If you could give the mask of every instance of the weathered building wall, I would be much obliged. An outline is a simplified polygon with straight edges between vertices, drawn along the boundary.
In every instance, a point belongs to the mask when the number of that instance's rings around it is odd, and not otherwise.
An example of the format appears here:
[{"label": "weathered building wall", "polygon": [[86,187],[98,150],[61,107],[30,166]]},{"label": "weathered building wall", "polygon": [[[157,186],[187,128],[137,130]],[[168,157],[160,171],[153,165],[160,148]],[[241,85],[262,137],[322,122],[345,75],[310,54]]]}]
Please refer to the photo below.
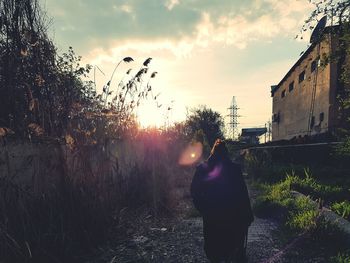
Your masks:
[{"label": "weathered building wall", "polygon": [[[272,140],[278,140],[291,139],[299,136],[320,134],[328,131],[330,126],[335,125],[333,120],[336,115],[335,97],[337,73],[335,63],[329,63],[325,66],[321,66],[312,72],[312,62],[317,60],[318,56],[322,58],[326,56],[330,53],[331,45],[333,50],[335,45],[335,40],[331,39],[330,35],[326,35],[324,40],[318,45],[314,45],[312,49],[307,51],[309,53],[296,63],[294,70],[280,83],[278,88],[273,95],[273,114],[280,116],[278,121],[273,122],[272,127]],[[313,89],[316,84],[316,90],[314,103],[314,107],[312,115],[314,119],[313,124],[309,132],[310,122],[310,117]],[[305,79],[299,82],[299,77],[302,72],[305,72]],[[291,83],[294,83],[292,91],[289,87]]]},{"label": "weathered building wall", "polygon": [[[330,86],[331,88],[329,94],[329,99],[330,103],[329,108],[329,125],[328,129],[330,132],[334,132],[339,126],[340,125],[339,120],[339,101],[337,98],[338,93],[339,78],[339,74],[338,63],[330,63]],[[339,53],[339,39],[334,36],[333,36],[331,41],[332,51],[333,54],[337,54],[338,51]]]}]

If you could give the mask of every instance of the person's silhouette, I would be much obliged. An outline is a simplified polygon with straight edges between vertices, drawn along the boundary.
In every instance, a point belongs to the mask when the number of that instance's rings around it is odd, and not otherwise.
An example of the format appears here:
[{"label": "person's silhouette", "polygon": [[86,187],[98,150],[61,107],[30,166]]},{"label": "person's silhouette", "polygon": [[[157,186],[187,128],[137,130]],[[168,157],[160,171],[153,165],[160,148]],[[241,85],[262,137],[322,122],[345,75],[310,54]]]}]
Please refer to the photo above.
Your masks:
[{"label": "person's silhouette", "polygon": [[225,142],[219,139],[217,139],[211,151],[211,154],[207,161],[197,166],[191,185],[191,195],[195,206],[199,211],[203,217],[204,247],[205,252],[208,258],[212,262],[231,262],[235,260],[238,262],[245,262],[245,250],[248,227],[254,219],[246,185],[243,178],[240,166],[234,163],[230,160]]}]

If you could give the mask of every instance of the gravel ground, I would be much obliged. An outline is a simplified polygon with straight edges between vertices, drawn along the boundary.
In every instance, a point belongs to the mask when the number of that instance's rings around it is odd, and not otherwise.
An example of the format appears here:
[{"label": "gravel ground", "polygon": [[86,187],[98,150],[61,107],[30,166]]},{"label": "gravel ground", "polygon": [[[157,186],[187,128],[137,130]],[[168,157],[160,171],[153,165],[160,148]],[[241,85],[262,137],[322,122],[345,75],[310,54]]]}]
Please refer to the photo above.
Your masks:
[{"label": "gravel ground", "polygon": [[[121,240],[112,247],[107,250],[103,251],[102,255],[97,262],[112,262],[116,263],[141,262],[161,262],[178,263],[182,262],[186,263],[195,262],[208,262],[203,250],[202,219],[198,217],[183,219],[173,222],[160,222],[157,224],[146,221],[144,227],[128,239]],[[263,262],[274,254],[280,251],[274,247],[274,243],[271,233],[278,226],[270,220],[256,218],[249,230],[247,252],[248,262]]]},{"label": "gravel ground", "polygon": [[[110,238],[111,242],[93,253],[95,255],[89,259],[86,263],[115,263],[148,262],[175,263],[208,262],[203,249],[202,218],[196,217],[189,199],[184,197],[177,218],[170,218],[164,217],[154,218],[147,212],[134,211],[130,214],[126,213],[114,235]],[[330,249],[322,243],[326,242],[322,237],[317,240],[308,236],[291,240],[281,248],[281,242],[278,238],[279,224],[273,219],[269,218],[265,219],[259,218],[255,218],[248,231],[247,257],[249,263],[287,263],[302,262],[323,263],[330,262],[326,252]],[[252,200],[256,199],[258,193],[250,189],[250,195]]]},{"label": "gravel ground", "polygon": [[[100,249],[98,259],[89,262],[99,263],[105,262],[114,263],[149,262],[189,263],[194,262],[208,262],[203,249],[203,244],[202,219],[199,217],[188,216],[189,211],[193,211],[189,198],[184,198],[182,213],[183,215],[175,219],[163,218],[156,220],[146,214],[136,219],[128,216],[125,224],[120,226],[120,228],[126,229],[126,238],[122,238],[106,247]],[[274,244],[278,244],[273,238],[272,232],[277,229],[278,224],[270,219],[255,218],[255,219],[248,231],[247,257],[249,263],[258,262],[264,262],[280,251]],[[255,199],[257,193],[250,191],[251,198]]]}]

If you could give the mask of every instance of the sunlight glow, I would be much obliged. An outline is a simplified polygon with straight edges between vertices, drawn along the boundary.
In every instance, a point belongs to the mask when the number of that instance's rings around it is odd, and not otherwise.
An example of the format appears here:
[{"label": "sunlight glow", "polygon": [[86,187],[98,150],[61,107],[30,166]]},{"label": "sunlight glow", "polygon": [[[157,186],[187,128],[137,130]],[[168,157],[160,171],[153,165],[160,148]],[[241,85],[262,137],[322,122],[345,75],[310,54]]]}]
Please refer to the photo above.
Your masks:
[{"label": "sunlight glow", "polygon": [[167,117],[165,112],[164,109],[158,108],[156,104],[150,103],[148,103],[144,105],[140,105],[139,110],[138,108],[137,119],[138,121],[140,126],[144,128],[155,127],[159,128],[165,125]]}]

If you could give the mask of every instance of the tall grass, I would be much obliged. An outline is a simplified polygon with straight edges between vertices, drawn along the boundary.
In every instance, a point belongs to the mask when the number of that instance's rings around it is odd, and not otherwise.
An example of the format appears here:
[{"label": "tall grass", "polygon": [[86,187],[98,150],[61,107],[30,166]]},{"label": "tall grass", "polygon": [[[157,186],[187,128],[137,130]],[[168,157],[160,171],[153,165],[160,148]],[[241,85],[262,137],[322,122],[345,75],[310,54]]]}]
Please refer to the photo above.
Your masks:
[{"label": "tall grass", "polygon": [[160,134],[146,134],[137,141],[129,142],[111,142],[104,145],[97,145],[76,147],[72,150],[65,147],[60,150],[62,146],[47,146],[46,153],[42,148],[36,153],[44,156],[47,152],[56,151],[50,158],[58,158],[49,165],[45,162],[37,162],[38,167],[32,175],[28,172],[33,163],[29,162],[23,171],[18,171],[17,177],[25,178],[31,175],[31,179],[24,183],[13,174],[3,174],[0,178],[0,262],[26,262],[30,260],[34,262],[80,262],[92,248],[105,242],[112,226],[118,224],[119,212],[126,207],[135,207],[143,205],[154,215],[171,211],[176,202],[173,191],[175,181],[182,171],[177,164],[177,157],[181,149],[181,142],[167,138]]}]

